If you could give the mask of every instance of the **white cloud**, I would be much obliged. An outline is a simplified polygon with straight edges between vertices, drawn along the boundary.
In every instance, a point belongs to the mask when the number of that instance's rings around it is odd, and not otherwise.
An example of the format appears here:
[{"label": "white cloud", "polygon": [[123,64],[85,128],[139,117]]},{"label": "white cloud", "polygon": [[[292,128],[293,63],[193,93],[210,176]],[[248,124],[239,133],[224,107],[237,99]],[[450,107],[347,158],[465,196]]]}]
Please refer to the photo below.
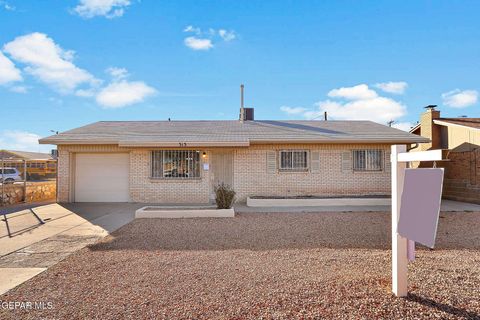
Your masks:
[{"label": "white cloud", "polygon": [[94,97],[97,93],[98,90],[95,88],[90,88],[88,89],[79,89],[75,91],[75,95],[79,97],[89,98],[90,97]]},{"label": "white cloud", "polygon": [[131,0],[80,0],[79,4],[72,10],[80,16],[87,19],[92,18],[96,16],[103,16],[109,19],[123,16],[126,7],[127,7],[131,4]]},{"label": "white cloud", "polygon": [[147,97],[151,96],[156,93],[155,89],[147,85],[143,82],[128,82],[124,80],[118,82],[114,82],[110,84],[106,87],[100,90],[100,91],[96,97],[96,100],[98,104],[106,108],[121,108],[126,106],[144,101]]},{"label": "white cloud", "polygon": [[184,28],[183,32],[192,33],[196,36],[190,36],[184,39],[184,44],[188,47],[194,50],[208,50],[214,47],[214,42],[221,41],[228,42],[233,41],[236,37],[236,33],[232,30],[221,29],[217,30],[209,27],[207,31],[203,31],[198,27],[189,25]]},{"label": "white cloud", "polygon": [[196,34],[199,35],[201,34],[201,29],[197,27],[195,27],[191,25],[190,25],[186,27],[185,26],[184,32],[191,32]]},{"label": "white cloud", "polygon": [[327,112],[329,118],[336,120],[368,120],[384,124],[391,120],[395,120],[405,115],[407,111],[405,106],[401,103],[389,98],[380,96],[374,91],[364,84],[351,87],[345,87],[331,90],[327,95],[332,98],[339,98],[339,100],[325,100],[314,103],[315,109],[310,109],[299,107],[294,108],[288,107],[281,107],[282,111],[288,114],[300,114],[307,119],[316,119],[323,116],[324,112]]},{"label": "white cloud", "polygon": [[393,122],[392,127],[408,132],[409,132],[411,128],[412,128],[416,125],[410,122],[397,122],[399,123],[394,123]]},{"label": "white cloud", "polygon": [[409,85],[405,82],[387,82],[383,83],[379,83],[375,84],[375,86],[385,92],[395,94],[403,94],[408,86]]},{"label": "white cloud", "polygon": [[50,149],[52,149],[52,146],[46,145],[39,145],[38,141],[41,137],[34,133],[24,131],[16,130],[3,130],[0,135],[0,144],[3,149],[16,150],[30,151],[35,152],[49,152]]},{"label": "white cloud", "polygon": [[211,39],[201,38],[192,37],[188,37],[184,39],[184,43],[185,45],[193,50],[208,50],[214,47],[213,46]]},{"label": "white cloud", "polygon": [[16,9],[16,7],[10,4],[6,1],[0,0],[0,7],[3,7],[5,10],[10,11],[15,11]]},{"label": "white cloud", "polygon": [[22,78],[20,70],[15,67],[14,63],[10,60],[0,51],[0,85],[3,85],[9,83],[18,81],[22,81]]},{"label": "white cloud", "polygon": [[3,49],[7,53],[15,60],[27,65],[25,71],[30,74],[59,91],[63,93],[70,93],[79,86],[84,84],[93,85],[98,85],[99,80],[94,78],[90,73],[74,65],[72,61],[74,56],[74,52],[70,50],[64,50],[45,34],[37,32],[18,37],[14,40],[6,44]]},{"label": "white cloud", "polygon": [[218,32],[220,36],[224,41],[228,42],[234,40],[236,37],[236,33],[235,35],[234,31],[228,31],[224,29],[220,29]]},{"label": "white cloud", "polygon": [[23,86],[12,86],[14,87],[10,87],[9,90],[13,92],[18,93],[24,94],[28,92],[28,91],[27,87]]},{"label": "white cloud", "polygon": [[343,87],[338,89],[334,89],[330,91],[327,95],[332,98],[342,98],[350,100],[367,99],[372,99],[378,97],[377,93],[373,90],[369,89],[369,87],[365,84],[361,84],[356,86],[350,87]]},{"label": "white cloud", "polygon": [[128,69],[115,67],[109,67],[111,68],[107,68],[106,71],[114,80],[121,80],[126,78],[130,75],[129,74],[127,70]]},{"label": "white cloud", "polygon": [[345,103],[341,103],[330,101],[330,100],[318,102],[317,105],[320,111],[326,111],[331,118],[341,120],[369,120],[384,124],[389,121],[400,118],[406,114],[406,107],[400,103],[392,99],[384,97],[376,97],[371,99],[361,99]]},{"label": "white cloud", "polygon": [[442,94],[443,104],[450,107],[457,108],[461,108],[468,107],[477,103],[478,99],[478,91],[474,90],[462,90],[456,89]]},{"label": "white cloud", "polygon": [[295,107],[283,106],[279,109],[284,112],[290,115],[301,114],[307,111],[307,109],[302,107]]}]

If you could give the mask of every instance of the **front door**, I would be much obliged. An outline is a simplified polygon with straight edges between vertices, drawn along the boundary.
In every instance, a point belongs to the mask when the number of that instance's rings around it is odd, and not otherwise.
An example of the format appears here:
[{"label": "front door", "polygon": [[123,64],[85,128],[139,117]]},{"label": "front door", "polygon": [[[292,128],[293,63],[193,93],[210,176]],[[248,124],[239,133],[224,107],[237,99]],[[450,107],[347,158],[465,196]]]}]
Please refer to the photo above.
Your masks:
[{"label": "front door", "polygon": [[212,166],[213,182],[213,186],[216,186],[222,183],[226,184],[233,188],[233,151],[214,151],[212,154]]}]

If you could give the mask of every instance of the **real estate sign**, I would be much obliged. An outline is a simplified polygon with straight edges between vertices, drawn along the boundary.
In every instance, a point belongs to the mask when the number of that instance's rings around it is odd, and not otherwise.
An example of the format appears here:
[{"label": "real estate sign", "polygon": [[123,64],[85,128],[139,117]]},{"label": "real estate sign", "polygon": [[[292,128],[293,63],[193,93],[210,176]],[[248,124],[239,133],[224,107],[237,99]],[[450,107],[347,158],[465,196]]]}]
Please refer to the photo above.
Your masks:
[{"label": "real estate sign", "polygon": [[432,248],[434,247],[439,216],[444,172],[444,168],[420,168],[416,169],[405,169],[405,173],[397,232],[404,237]]}]

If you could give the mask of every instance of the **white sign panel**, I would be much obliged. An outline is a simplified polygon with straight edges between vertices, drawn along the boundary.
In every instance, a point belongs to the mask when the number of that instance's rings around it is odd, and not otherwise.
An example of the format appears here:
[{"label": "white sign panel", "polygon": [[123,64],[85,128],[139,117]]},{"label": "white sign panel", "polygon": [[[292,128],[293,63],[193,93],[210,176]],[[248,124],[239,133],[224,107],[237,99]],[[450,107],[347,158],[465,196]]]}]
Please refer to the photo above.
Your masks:
[{"label": "white sign panel", "polygon": [[405,173],[404,180],[397,231],[401,236],[432,248],[434,247],[440,209],[444,169],[442,168],[419,168],[417,169],[405,169]]}]

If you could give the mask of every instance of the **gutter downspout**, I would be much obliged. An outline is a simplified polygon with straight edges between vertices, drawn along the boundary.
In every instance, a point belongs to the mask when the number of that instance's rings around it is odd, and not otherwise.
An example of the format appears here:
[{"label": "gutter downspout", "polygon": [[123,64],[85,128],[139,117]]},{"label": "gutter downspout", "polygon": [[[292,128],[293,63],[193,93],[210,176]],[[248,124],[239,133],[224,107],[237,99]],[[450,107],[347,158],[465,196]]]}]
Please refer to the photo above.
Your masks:
[{"label": "gutter downspout", "polygon": [[409,152],[411,150],[418,148],[419,144],[417,143],[416,142],[412,148],[411,146],[406,148],[408,149],[405,151]]},{"label": "gutter downspout", "polygon": [[244,86],[242,83],[240,86],[240,100],[241,98],[240,112],[239,119],[241,123],[243,123],[245,118],[244,101]]}]

